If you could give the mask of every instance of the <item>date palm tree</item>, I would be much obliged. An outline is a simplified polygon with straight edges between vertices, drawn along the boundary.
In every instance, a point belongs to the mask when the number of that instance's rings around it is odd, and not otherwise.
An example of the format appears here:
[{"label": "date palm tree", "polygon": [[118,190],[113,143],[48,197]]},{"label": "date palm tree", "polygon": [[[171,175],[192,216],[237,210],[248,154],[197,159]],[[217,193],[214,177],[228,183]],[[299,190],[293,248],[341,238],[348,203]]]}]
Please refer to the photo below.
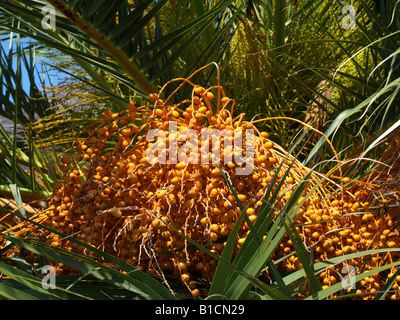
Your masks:
[{"label": "date palm tree", "polygon": [[[287,149],[294,145],[293,151],[304,164],[328,171],[334,164],[324,161],[333,157],[325,138],[313,135],[298,123],[303,122],[315,127],[331,139],[342,160],[361,155],[379,160],[383,151],[400,126],[399,117],[399,72],[398,64],[400,19],[398,1],[353,0],[350,6],[341,0],[239,0],[177,1],[157,0],[0,0],[0,120],[0,196],[20,207],[26,202],[43,209],[55,183],[61,178],[60,155],[68,151],[72,140],[85,127],[98,120],[105,106],[117,112],[127,108],[129,101],[143,102],[170,79],[188,76],[204,65],[214,61],[218,65],[227,94],[236,100],[248,118],[268,118],[258,125],[272,134],[274,140]],[[185,297],[185,290],[172,282],[168,288],[144,273],[134,271],[131,266],[83,243],[79,243],[125,271],[121,273],[88,257],[73,255],[58,249],[1,233],[6,240],[50,260],[56,260],[82,271],[83,276],[60,278],[59,289],[50,293],[42,288],[40,282],[30,271],[31,265],[18,256],[0,260],[0,272],[12,278],[0,282],[0,295],[9,298],[97,299],[104,294],[111,297],[162,299]],[[239,282],[238,290],[228,286],[222,294],[231,294],[232,298],[247,298],[251,296],[248,283],[256,286],[266,297],[280,299],[293,297],[288,278],[275,274],[277,284],[270,286],[258,280],[259,270],[255,268],[254,274],[246,274],[246,283]],[[216,70],[198,74],[196,81],[208,86],[215,84]],[[372,166],[347,167],[348,172],[361,175]],[[17,219],[30,219],[27,211],[22,208],[17,211]],[[254,258],[254,267],[259,264],[256,251],[250,251],[242,256]],[[305,143],[300,146],[293,143],[295,135],[301,135]],[[224,278],[230,271],[221,267],[218,275]],[[181,91],[175,97],[179,102],[186,93]],[[299,253],[311,261],[300,246]],[[91,280],[83,286],[79,284],[84,278]],[[8,227],[0,222],[0,233]],[[4,207],[4,213],[11,213],[10,207]],[[175,89],[171,84],[166,94]],[[10,125],[8,129],[3,125],[6,120]],[[301,278],[292,277],[292,284]]]}]

